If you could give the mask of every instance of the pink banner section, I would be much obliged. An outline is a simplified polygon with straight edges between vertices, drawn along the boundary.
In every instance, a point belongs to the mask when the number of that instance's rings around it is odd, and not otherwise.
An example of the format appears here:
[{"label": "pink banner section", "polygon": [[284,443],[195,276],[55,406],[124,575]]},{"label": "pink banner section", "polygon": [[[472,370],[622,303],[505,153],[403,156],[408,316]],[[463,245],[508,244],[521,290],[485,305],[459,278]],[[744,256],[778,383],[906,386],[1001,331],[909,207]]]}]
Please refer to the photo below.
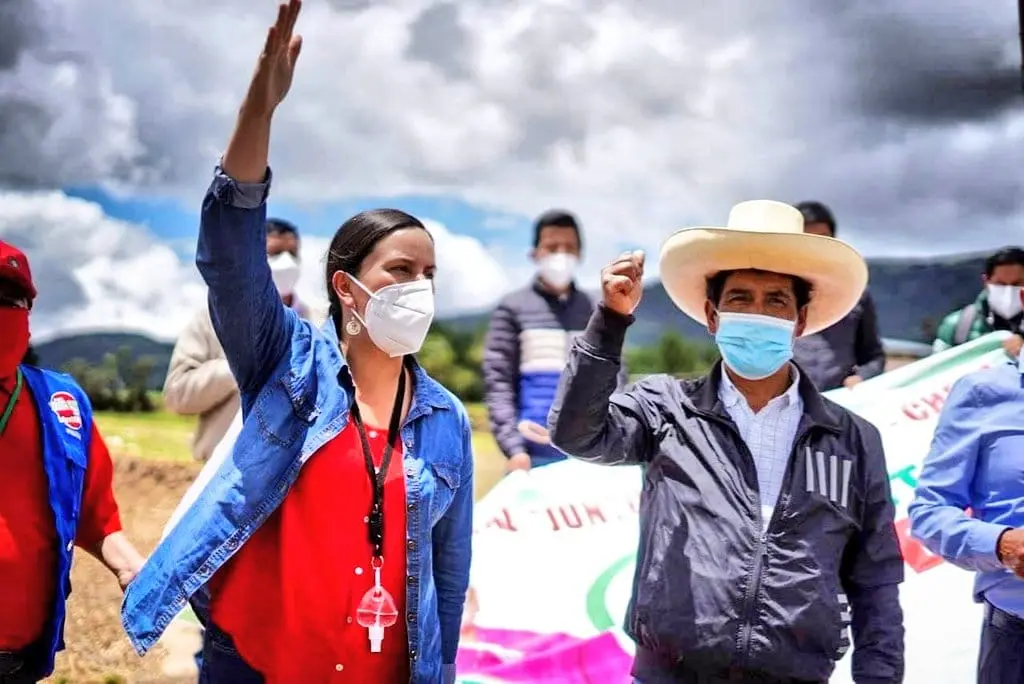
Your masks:
[{"label": "pink banner section", "polygon": [[632,656],[624,651],[617,637],[610,631],[595,637],[583,639],[563,634],[544,635],[519,631],[476,628],[473,641],[464,641],[458,654],[458,669],[460,679],[472,680],[475,676],[490,681],[542,684],[547,682],[565,684],[616,684],[630,682]]}]

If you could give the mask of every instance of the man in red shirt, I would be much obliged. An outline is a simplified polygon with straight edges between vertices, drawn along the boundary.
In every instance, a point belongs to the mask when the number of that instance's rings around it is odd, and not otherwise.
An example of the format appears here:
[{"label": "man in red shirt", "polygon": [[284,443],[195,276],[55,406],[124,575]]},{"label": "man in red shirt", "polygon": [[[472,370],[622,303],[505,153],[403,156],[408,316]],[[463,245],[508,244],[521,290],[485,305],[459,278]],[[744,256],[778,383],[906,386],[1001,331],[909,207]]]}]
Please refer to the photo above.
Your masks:
[{"label": "man in red shirt", "polygon": [[90,405],[83,391],[66,375],[22,364],[29,342],[29,313],[37,292],[24,253],[0,240],[0,684],[35,683],[53,671],[55,653],[64,648],[63,631],[73,549],[76,545],[98,558],[117,578],[123,590],[134,577],[144,560],[123,533],[112,486],[112,461],[92,418]]}]

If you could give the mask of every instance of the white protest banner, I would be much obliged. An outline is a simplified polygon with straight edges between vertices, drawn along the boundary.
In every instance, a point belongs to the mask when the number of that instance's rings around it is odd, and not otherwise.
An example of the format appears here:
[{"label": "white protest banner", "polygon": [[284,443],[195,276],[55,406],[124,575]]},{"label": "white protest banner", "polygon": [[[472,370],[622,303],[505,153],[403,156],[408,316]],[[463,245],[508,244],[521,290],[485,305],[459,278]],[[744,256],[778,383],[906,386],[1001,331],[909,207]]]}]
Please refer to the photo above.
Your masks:
[{"label": "white protest banner", "polygon": [[[639,468],[594,466],[570,460],[526,473],[517,472],[507,477],[477,505],[470,603],[459,656],[459,680],[462,684],[628,682],[633,646],[620,632],[630,594],[638,529],[637,509],[641,483]],[[941,561],[908,538],[906,512],[916,481],[916,474],[926,453],[943,403],[952,382],[968,372],[1008,361],[1000,345],[1006,334],[996,333],[909,365],[862,384],[853,390],[836,390],[827,396],[873,422],[882,433],[897,511],[897,525],[907,565],[907,578],[900,595],[905,614],[908,684],[973,681],[982,609],[971,601],[972,575]],[[850,683],[849,656],[838,667],[832,682]]]}]

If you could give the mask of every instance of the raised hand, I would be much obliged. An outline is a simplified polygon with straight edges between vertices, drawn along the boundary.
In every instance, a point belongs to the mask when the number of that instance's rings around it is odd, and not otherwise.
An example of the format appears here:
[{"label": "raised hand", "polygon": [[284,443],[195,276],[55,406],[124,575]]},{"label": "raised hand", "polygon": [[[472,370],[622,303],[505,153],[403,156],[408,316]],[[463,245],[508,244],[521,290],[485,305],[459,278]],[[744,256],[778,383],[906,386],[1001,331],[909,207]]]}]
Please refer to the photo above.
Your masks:
[{"label": "raised hand", "polygon": [[279,6],[276,22],[268,29],[266,40],[250,84],[243,107],[258,115],[270,115],[283,100],[289,91],[293,78],[295,65],[301,50],[302,42],[301,36],[294,34],[294,28],[301,9],[301,0],[290,0]]},{"label": "raised hand", "polygon": [[616,260],[603,269],[601,274],[603,301],[605,307],[622,315],[629,315],[633,313],[641,300],[643,292],[643,285],[642,280],[645,256],[641,250],[630,252],[625,252]]},{"label": "raised hand", "polygon": [[262,182],[267,175],[271,121],[276,108],[286,96],[292,83],[295,65],[301,49],[301,37],[292,33],[301,8],[301,0],[290,0],[279,6],[277,20],[269,29],[264,47],[258,61],[234,129],[222,159],[222,168],[228,176],[239,182],[252,183]]}]

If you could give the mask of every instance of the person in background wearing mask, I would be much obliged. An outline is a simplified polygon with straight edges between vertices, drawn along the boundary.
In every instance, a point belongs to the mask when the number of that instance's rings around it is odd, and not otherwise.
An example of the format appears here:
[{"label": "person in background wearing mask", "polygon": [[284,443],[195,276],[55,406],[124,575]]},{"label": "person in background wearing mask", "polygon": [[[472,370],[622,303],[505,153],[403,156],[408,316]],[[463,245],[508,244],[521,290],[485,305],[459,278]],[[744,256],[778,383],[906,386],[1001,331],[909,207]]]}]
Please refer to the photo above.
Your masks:
[{"label": "person in background wearing mask", "polygon": [[325,282],[331,304],[329,320],[318,329],[281,303],[262,253],[265,204],[272,180],[267,155],[273,114],[288,90],[302,41],[291,32],[302,4],[295,0],[281,6],[267,37],[233,133],[203,203],[196,262],[208,287],[212,320],[235,373],[247,411],[233,453],[155,550],[128,590],[122,609],[122,625],[140,655],[152,648],[175,615],[190,601],[207,628],[199,680],[203,684],[362,682],[380,684],[453,684],[471,557],[474,476],[471,427],[464,405],[415,362],[434,316],[435,245],[423,222],[395,208],[364,211],[343,222],[327,250]]},{"label": "person in background wearing mask", "polygon": [[575,286],[575,276],[582,249],[582,236],[578,220],[566,210],[549,210],[535,221],[530,257],[536,265],[537,275],[529,285],[506,296],[498,305],[491,319],[485,343],[483,370],[487,405],[493,434],[507,461],[509,471],[541,466],[564,459],[565,455],[546,443],[546,422],[572,337],[582,332],[594,309],[592,298]]},{"label": "person in background wearing mask", "polygon": [[[846,316],[825,330],[798,338],[794,345],[794,360],[821,392],[843,387],[852,388],[861,382],[883,372],[885,365],[885,355],[878,328],[876,308],[869,291],[865,290],[860,300]],[[821,202],[807,201],[795,206],[804,216],[804,232],[829,237],[836,236],[836,223],[832,212]]]},{"label": "person in background wearing mask", "polygon": [[[208,306],[203,306],[179,335],[173,351],[163,390],[164,405],[168,410],[183,415],[197,415],[198,421],[193,437],[193,455],[196,460],[206,462],[229,429],[240,408],[238,389],[221,345],[216,335]],[[274,284],[283,302],[303,318],[308,318],[308,310],[299,300],[295,292],[300,273],[299,256],[300,243],[297,227],[280,219],[269,219],[266,223],[266,249]]]},{"label": "person in background wearing mask", "polygon": [[933,348],[937,353],[998,330],[1010,331],[1014,334],[1006,339],[1003,345],[1008,356],[1014,359],[1018,357],[1024,344],[1023,316],[1020,294],[1024,281],[1024,249],[1017,247],[1007,247],[996,252],[987,259],[982,280],[985,287],[974,302],[946,316],[939,326]]},{"label": "person in background wearing mask", "polygon": [[929,453],[922,466],[915,495],[908,509],[912,535],[933,552],[956,566],[975,572],[974,598],[985,605],[978,664],[978,684],[1024,684],[1024,494],[1024,365],[1019,357],[1000,365],[968,374],[953,385],[943,407]]},{"label": "person in background wearing mask", "polygon": [[22,363],[29,346],[29,315],[37,293],[26,256],[14,246],[0,240],[0,496],[0,684],[35,683],[51,674],[56,653],[64,648],[65,604],[71,589],[70,574],[75,545],[94,556],[115,575],[123,590],[132,581],[144,560],[123,533],[112,485],[113,466],[110,455],[94,422],[87,396],[70,376]]},{"label": "person in background wearing mask", "polygon": [[824,330],[847,315],[860,299],[869,275],[864,260],[854,249],[837,239],[804,233],[801,212],[782,202],[754,201],[735,205],[725,228],[693,228],[673,234],[661,249],[660,274],[666,293],[685,314],[709,328],[723,358],[704,378],[682,381],[666,375],[648,376],[623,393],[614,393],[624,339],[642,294],[643,253],[627,253],[602,271],[603,300],[583,335],[574,344],[548,424],[552,443],[578,459],[594,463],[641,465],[645,481],[640,502],[640,546],[626,631],[637,643],[633,675],[640,684],[754,682],[769,684],[826,682],[853,639],[852,673],[855,684],[893,684],[904,681],[904,629],[898,589],[904,575],[881,437],[876,427],[824,397],[791,361],[794,338]]}]

